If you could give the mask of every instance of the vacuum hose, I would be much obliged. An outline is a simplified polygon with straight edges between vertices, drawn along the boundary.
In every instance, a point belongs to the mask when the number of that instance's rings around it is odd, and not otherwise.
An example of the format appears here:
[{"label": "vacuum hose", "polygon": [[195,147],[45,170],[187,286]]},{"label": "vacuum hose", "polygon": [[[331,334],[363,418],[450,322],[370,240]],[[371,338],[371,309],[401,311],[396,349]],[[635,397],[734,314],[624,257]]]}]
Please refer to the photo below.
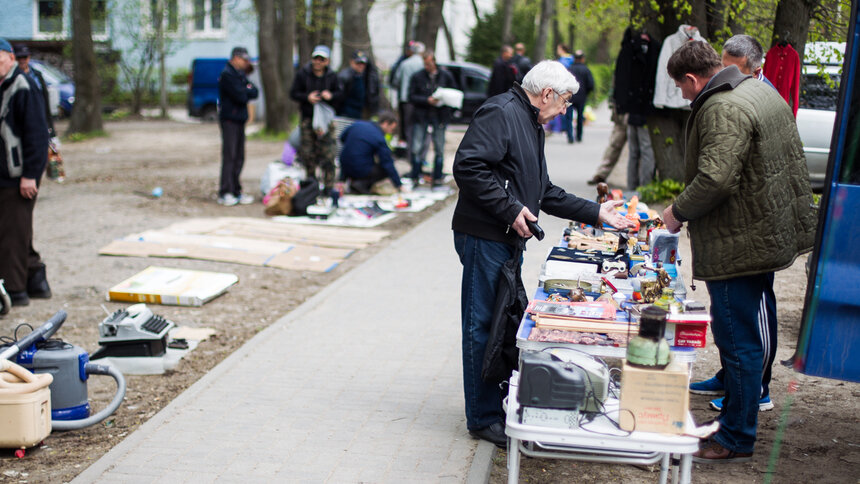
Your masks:
[{"label": "vacuum hose", "polygon": [[78,420],[52,420],[52,431],[65,431],[81,429],[95,424],[100,422],[115,412],[122,402],[126,392],[126,382],[124,377],[120,371],[112,367],[105,365],[90,363],[86,363],[85,370],[87,375],[95,374],[112,376],[117,384],[117,390],[113,399],[105,409],[87,418]]}]

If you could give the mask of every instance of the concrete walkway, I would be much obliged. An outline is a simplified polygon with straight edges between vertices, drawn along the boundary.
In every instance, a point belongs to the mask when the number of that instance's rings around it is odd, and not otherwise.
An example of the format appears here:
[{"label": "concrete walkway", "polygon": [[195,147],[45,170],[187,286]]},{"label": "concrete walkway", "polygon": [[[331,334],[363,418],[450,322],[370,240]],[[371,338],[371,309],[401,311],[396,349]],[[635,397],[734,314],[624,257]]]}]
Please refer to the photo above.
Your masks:
[{"label": "concrete walkway", "polygon": [[[494,446],[471,439],[465,427],[460,356],[459,289],[461,268],[454,251],[450,225],[453,203],[350,272],[249,341],[112,450],[79,475],[74,482],[134,483],[143,482],[433,482],[487,482]],[[585,142],[568,146],[563,134],[549,137],[546,149],[552,181],[570,191],[592,199],[594,190],[584,184],[592,175],[611,131],[607,112],[601,111],[598,122],[586,128]],[[556,243],[566,222],[543,215],[540,222],[548,235],[542,242],[530,241],[523,270],[526,288],[534,288],[545,253]],[[625,162],[615,169],[623,176]]]}]

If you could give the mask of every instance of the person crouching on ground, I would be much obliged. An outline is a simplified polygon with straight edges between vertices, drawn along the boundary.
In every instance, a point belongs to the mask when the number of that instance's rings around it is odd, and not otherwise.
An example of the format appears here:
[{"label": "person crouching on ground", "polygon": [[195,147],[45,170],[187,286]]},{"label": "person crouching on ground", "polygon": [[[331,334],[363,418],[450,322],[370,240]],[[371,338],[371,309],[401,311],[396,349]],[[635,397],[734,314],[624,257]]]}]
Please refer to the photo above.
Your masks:
[{"label": "person crouching on ground", "polygon": [[364,194],[369,194],[374,184],[388,177],[396,188],[400,191],[402,184],[399,175],[394,165],[394,159],[385,137],[395,132],[397,128],[397,119],[393,113],[385,111],[379,114],[377,123],[369,121],[356,121],[343,132],[340,138],[342,145],[340,159],[342,174],[342,178],[350,180],[350,190],[355,193]]},{"label": "person crouching on ground", "polygon": [[534,66],[523,79],[522,86],[516,84],[507,92],[489,99],[477,110],[457,151],[452,172],[460,191],[452,223],[455,247],[463,267],[461,300],[463,373],[467,429],[472,436],[504,447],[506,443],[501,390],[497,384],[481,380],[482,365],[494,309],[498,281],[502,266],[532,234],[525,221],[537,222],[539,210],[559,217],[595,225],[606,223],[623,230],[633,225],[614,209],[622,201],[600,204],[573,195],[552,184],[548,176],[544,151],[545,134],[542,125],[570,108],[570,99],[579,87],[573,75],[558,61],[543,61]]}]

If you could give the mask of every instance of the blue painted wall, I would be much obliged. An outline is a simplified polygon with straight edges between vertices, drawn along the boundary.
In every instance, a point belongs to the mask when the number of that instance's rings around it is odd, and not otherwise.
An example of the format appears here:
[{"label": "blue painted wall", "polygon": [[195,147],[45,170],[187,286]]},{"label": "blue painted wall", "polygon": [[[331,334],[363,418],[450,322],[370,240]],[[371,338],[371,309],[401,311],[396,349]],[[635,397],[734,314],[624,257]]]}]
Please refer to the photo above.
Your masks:
[{"label": "blue painted wall", "polygon": [[33,11],[34,3],[32,0],[3,0],[2,4],[2,15],[0,15],[0,37],[16,40],[24,40],[32,38],[34,25],[34,15]]}]

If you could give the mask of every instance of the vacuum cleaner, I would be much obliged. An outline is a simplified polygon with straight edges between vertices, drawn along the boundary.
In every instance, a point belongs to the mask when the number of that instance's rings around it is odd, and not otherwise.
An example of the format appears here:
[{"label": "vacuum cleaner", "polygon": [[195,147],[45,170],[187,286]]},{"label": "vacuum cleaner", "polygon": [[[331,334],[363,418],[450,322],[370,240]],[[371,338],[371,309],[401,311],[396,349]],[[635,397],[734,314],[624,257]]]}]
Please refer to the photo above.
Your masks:
[{"label": "vacuum cleaner", "polygon": [[[109,366],[90,363],[88,353],[81,348],[61,340],[49,339],[65,321],[67,316],[66,311],[60,310],[41,326],[23,338],[5,346],[0,346],[0,360],[15,358],[16,363],[36,374],[49,373],[54,377],[50,385],[51,403],[51,426],[53,431],[64,431],[81,429],[100,422],[115,412],[122,402],[126,392],[126,381],[121,372]],[[117,389],[114,397],[107,407],[91,416],[87,390],[87,381],[90,375],[109,375],[116,381]]]}]

